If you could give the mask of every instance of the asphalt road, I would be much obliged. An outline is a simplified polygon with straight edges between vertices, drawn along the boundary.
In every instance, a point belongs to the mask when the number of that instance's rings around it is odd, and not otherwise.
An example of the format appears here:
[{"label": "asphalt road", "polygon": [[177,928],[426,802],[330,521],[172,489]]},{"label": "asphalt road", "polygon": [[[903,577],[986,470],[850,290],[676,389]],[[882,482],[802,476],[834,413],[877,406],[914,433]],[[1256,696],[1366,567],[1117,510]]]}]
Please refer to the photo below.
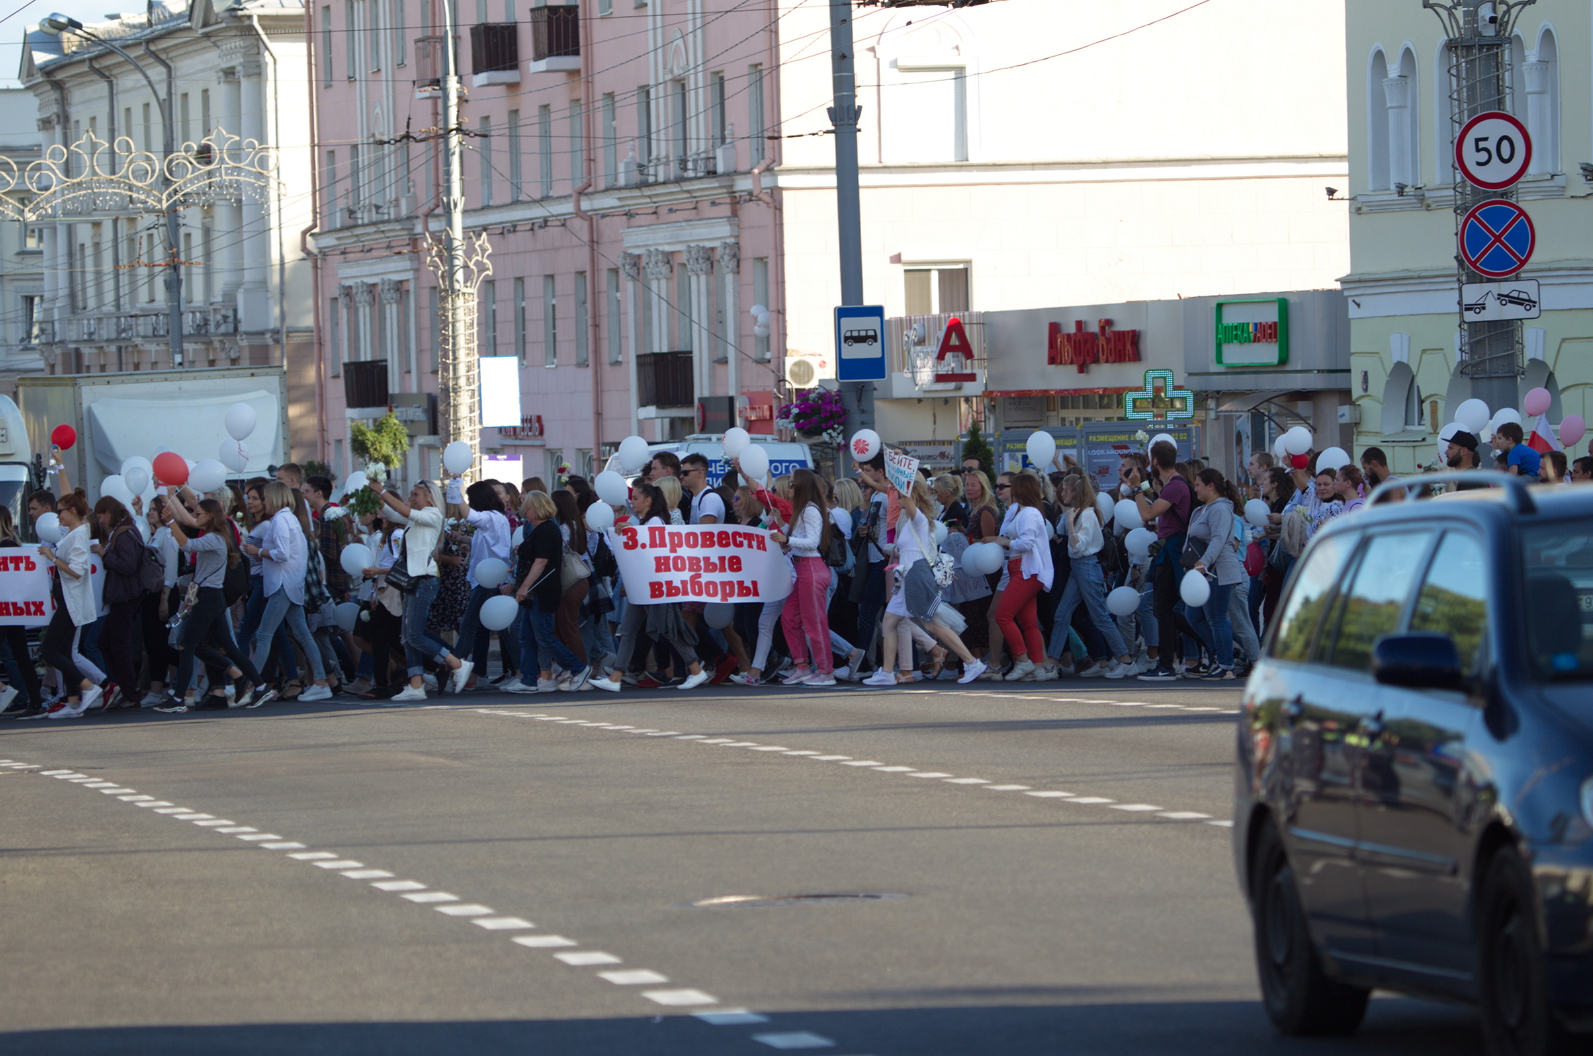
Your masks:
[{"label": "asphalt road", "polygon": [[[1466,1054],[1480,1051],[1470,1010],[1386,997],[1353,1040],[1298,1042],[1274,1036],[1258,1004],[1247,915],[1233,875],[1228,819],[1237,689],[1094,681],[1046,683],[1011,692],[988,683],[917,690],[747,690],[447,698],[428,706],[285,705],[243,712],[116,716],[0,725],[0,980],[0,1052],[11,1054],[559,1054],[737,1056],[802,1050],[846,1056],[1277,1053]],[[744,896],[784,902],[693,904]]]}]

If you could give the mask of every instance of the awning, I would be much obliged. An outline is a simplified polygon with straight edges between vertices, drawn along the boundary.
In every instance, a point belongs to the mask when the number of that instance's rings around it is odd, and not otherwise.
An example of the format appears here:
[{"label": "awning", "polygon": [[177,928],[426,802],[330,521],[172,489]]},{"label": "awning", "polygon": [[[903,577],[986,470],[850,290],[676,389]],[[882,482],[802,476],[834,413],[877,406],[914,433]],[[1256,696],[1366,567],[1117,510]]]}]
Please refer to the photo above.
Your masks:
[{"label": "awning", "polygon": [[1255,410],[1263,404],[1285,396],[1305,396],[1304,390],[1296,389],[1271,390],[1232,394],[1216,408],[1218,413],[1241,413]]}]

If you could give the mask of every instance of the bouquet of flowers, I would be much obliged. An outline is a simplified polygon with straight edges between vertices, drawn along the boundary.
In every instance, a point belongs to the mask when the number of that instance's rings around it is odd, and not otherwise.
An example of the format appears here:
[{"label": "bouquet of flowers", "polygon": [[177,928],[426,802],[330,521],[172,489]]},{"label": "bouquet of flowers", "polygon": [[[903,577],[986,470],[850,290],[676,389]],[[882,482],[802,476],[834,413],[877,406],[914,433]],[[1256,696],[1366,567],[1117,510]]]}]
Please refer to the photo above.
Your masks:
[{"label": "bouquet of flowers", "polygon": [[775,423],[810,436],[824,436],[833,443],[839,443],[844,435],[846,414],[839,391],[815,388],[800,393],[793,402],[782,406]]}]

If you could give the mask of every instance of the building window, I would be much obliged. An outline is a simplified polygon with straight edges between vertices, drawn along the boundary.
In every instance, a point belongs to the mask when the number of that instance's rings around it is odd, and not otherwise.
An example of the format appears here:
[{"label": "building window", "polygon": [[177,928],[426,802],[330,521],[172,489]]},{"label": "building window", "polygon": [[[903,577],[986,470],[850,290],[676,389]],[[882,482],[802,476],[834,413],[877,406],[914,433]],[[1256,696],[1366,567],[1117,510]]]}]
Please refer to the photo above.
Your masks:
[{"label": "building window", "polygon": [[557,364],[557,347],[558,335],[556,306],[555,277],[550,275],[543,278],[543,299],[545,354],[545,366],[554,368]]},{"label": "building window", "polygon": [[393,0],[392,7],[392,20],[393,48],[396,66],[402,67],[407,64],[407,48],[405,38],[407,31],[407,23],[405,7],[407,0]]},{"label": "building window", "polygon": [[526,366],[526,326],[527,322],[525,292],[525,279],[516,277],[513,288],[515,323],[515,342],[517,362],[522,369]]},{"label": "building window", "polygon": [[1375,50],[1369,63],[1367,85],[1368,137],[1368,188],[1374,191],[1387,190],[1391,188],[1389,149],[1389,127],[1386,89],[1384,85],[1389,76],[1386,58],[1381,50]]},{"label": "building window", "polygon": [[616,98],[614,93],[605,93],[602,98],[602,113],[605,186],[611,188],[617,184],[619,161],[618,157],[617,132]]},{"label": "building window", "polygon": [[397,341],[404,372],[411,374],[415,373],[416,362],[411,339],[411,286],[406,283],[399,288],[396,314],[398,329]]},{"label": "building window", "polygon": [[208,89],[202,89],[200,94],[201,104],[201,137],[209,136],[213,129],[211,121],[210,98],[210,93]]},{"label": "building window", "polygon": [[653,122],[652,115],[652,92],[650,84],[637,88],[637,159],[640,165],[646,166],[650,163],[652,155]]},{"label": "building window", "polygon": [[326,354],[329,360],[330,376],[337,377],[341,375],[341,368],[344,358],[341,340],[341,311],[339,299],[335,297],[328,300],[328,329]]},{"label": "building window", "polygon": [[363,202],[361,155],[359,143],[350,143],[349,148],[350,171],[348,177],[347,197],[349,208],[349,218],[351,222],[358,222],[357,211]]},{"label": "building window", "polygon": [[323,76],[323,86],[328,87],[332,86],[334,75],[332,12],[330,4],[321,8],[321,41]]},{"label": "building window", "polygon": [[1556,38],[1552,30],[1544,27],[1535,53],[1527,55],[1527,61],[1517,67],[1525,90],[1525,115],[1518,108],[1517,115],[1524,116],[1534,148],[1529,171],[1537,175],[1560,172],[1560,110],[1559,69]]},{"label": "building window", "polygon": [[607,15],[611,14],[613,9],[612,0],[598,0],[598,15]]},{"label": "building window", "polygon": [[428,287],[428,306],[430,353],[430,372],[436,374],[440,372],[441,349],[441,323],[439,293],[438,287]]},{"label": "building window", "polygon": [[572,188],[581,186],[585,181],[586,176],[584,152],[585,148],[582,107],[580,99],[571,100],[569,111],[569,140],[571,152],[570,165]]},{"label": "building window", "polygon": [[589,366],[589,292],[587,286],[587,273],[577,272],[575,276],[574,296],[575,304],[575,361],[577,366]]},{"label": "building window", "polygon": [[694,341],[693,300],[691,292],[691,279],[688,267],[684,262],[675,266],[674,298],[673,315],[676,326],[676,337],[675,350],[684,351],[694,351]]},{"label": "building window", "polygon": [[550,197],[553,192],[553,142],[551,106],[541,105],[538,114],[538,126],[540,173],[540,197]]},{"label": "building window", "polygon": [[498,344],[498,330],[496,284],[492,279],[482,283],[480,296],[482,303],[482,323],[484,331],[482,341],[482,349],[477,355],[496,356]]},{"label": "building window", "polygon": [[882,128],[882,152],[885,163],[916,163],[959,162],[968,160],[967,107],[965,69],[958,67],[898,70],[898,78],[883,89],[884,121]]},{"label": "building window", "polygon": [[682,175],[690,175],[689,165],[690,145],[689,136],[687,86],[684,80],[674,81],[672,88],[672,149],[678,172]]},{"label": "building window", "polygon": [[519,201],[523,195],[522,148],[519,110],[510,110],[508,114],[508,138],[510,201]]},{"label": "building window", "polygon": [[368,24],[370,49],[369,60],[369,68],[372,73],[378,72],[382,69],[380,11],[380,0],[369,0],[364,9],[369,15]]},{"label": "building window", "polygon": [[764,69],[762,65],[754,65],[749,68],[749,78],[748,91],[750,155],[754,164],[766,159],[766,133],[764,87]]},{"label": "building window", "polygon": [[932,267],[914,267],[905,270],[906,315],[945,314],[968,311],[970,307],[969,267],[965,263]]},{"label": "building window", "polygon": [[158,153],[152,138],[151,113],[151,107],[150,103],[144,103],[141,110],[142,122],[142,149],[154,153]]},{"label": "building window", "polygon": [[493,164],[491,140],[491,118],[483,115],[479,120],[478,152],[480,160],[481,204],[489,207],[493,202]]},{"label": "building window", "polygon": [[21,342],[26,345],[37,345],[40,340],[40,322],[42,315],[43,299],[42,295],[24,295],[20,297],[22,314]]},{"label": "building window", "polygon": [[[769,258],[754,258],[753,263],[753,295],[754,303],[769,308],[772,313],[773,307],[770,302],[770,281]],[[771,358],[772,336],[764,336],[754,338],[754,359],[759,362],[768,362]]]},{"label": "building window", "polygon": [[337,228],[342,226],[336,205],[337,195],[337,168],[336,151],[328,150],[325,155],[325,167],[322,179],[322,205],[324,222],[328,228]]},{"label": "building window", "polygon": [[347,80],[356,80],[358,66],[358,0],[345,0],[345,33],[347,69]]},{"label": "building window", "polygon": [[21,250],[26,251],[42,251],[44,239],[44,228],[39,226],[24,226]]},{"label": "building window", "polygon": [[202,276],[202,286],[201,291],[204,303],[213,303],[215,299],[214,278],[216,271],[214,264],[213,229],[209,222],[201,226],[201,241],[203,260],[201,272]]},{"label": "building window", "polygon": [[179,110],[180,120],[179,129],[181,138],[178,144],[179,148],[191,140],[190,106],[188,93],[181,93],[179,97]]},{"label": "building window", "polygon": [[712,147],[717,148],[723,145],[727,139],[726,94],[726,84],[723,72],[715,72],[710,76],[711,133]]},{"label": "building window", "polygon": [[622,294],[621,273],[619,269],[608,269],[607,274],[607,296],[606,300],[608,361],[611,365],[622,363]]}]

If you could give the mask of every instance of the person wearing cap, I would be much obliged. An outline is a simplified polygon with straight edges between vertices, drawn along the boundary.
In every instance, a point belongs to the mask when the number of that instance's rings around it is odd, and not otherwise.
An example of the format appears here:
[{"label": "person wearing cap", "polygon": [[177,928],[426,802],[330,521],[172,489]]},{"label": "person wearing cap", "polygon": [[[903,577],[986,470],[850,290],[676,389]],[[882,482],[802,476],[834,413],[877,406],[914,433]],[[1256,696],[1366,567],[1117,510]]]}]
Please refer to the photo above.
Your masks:
[{"label": "person wearing cap", "polygon": [[[1478,452],[1480,442],[1476,435],[1464,430],[1458,430],[1449,439],[1446,454],[1446,463],[1451,469],[1462,470],[1473,470],[1481,468]],[[1456,490],[1470,490],[1488,487],[1488,485],[1479,483],[1459,483]]]}]

